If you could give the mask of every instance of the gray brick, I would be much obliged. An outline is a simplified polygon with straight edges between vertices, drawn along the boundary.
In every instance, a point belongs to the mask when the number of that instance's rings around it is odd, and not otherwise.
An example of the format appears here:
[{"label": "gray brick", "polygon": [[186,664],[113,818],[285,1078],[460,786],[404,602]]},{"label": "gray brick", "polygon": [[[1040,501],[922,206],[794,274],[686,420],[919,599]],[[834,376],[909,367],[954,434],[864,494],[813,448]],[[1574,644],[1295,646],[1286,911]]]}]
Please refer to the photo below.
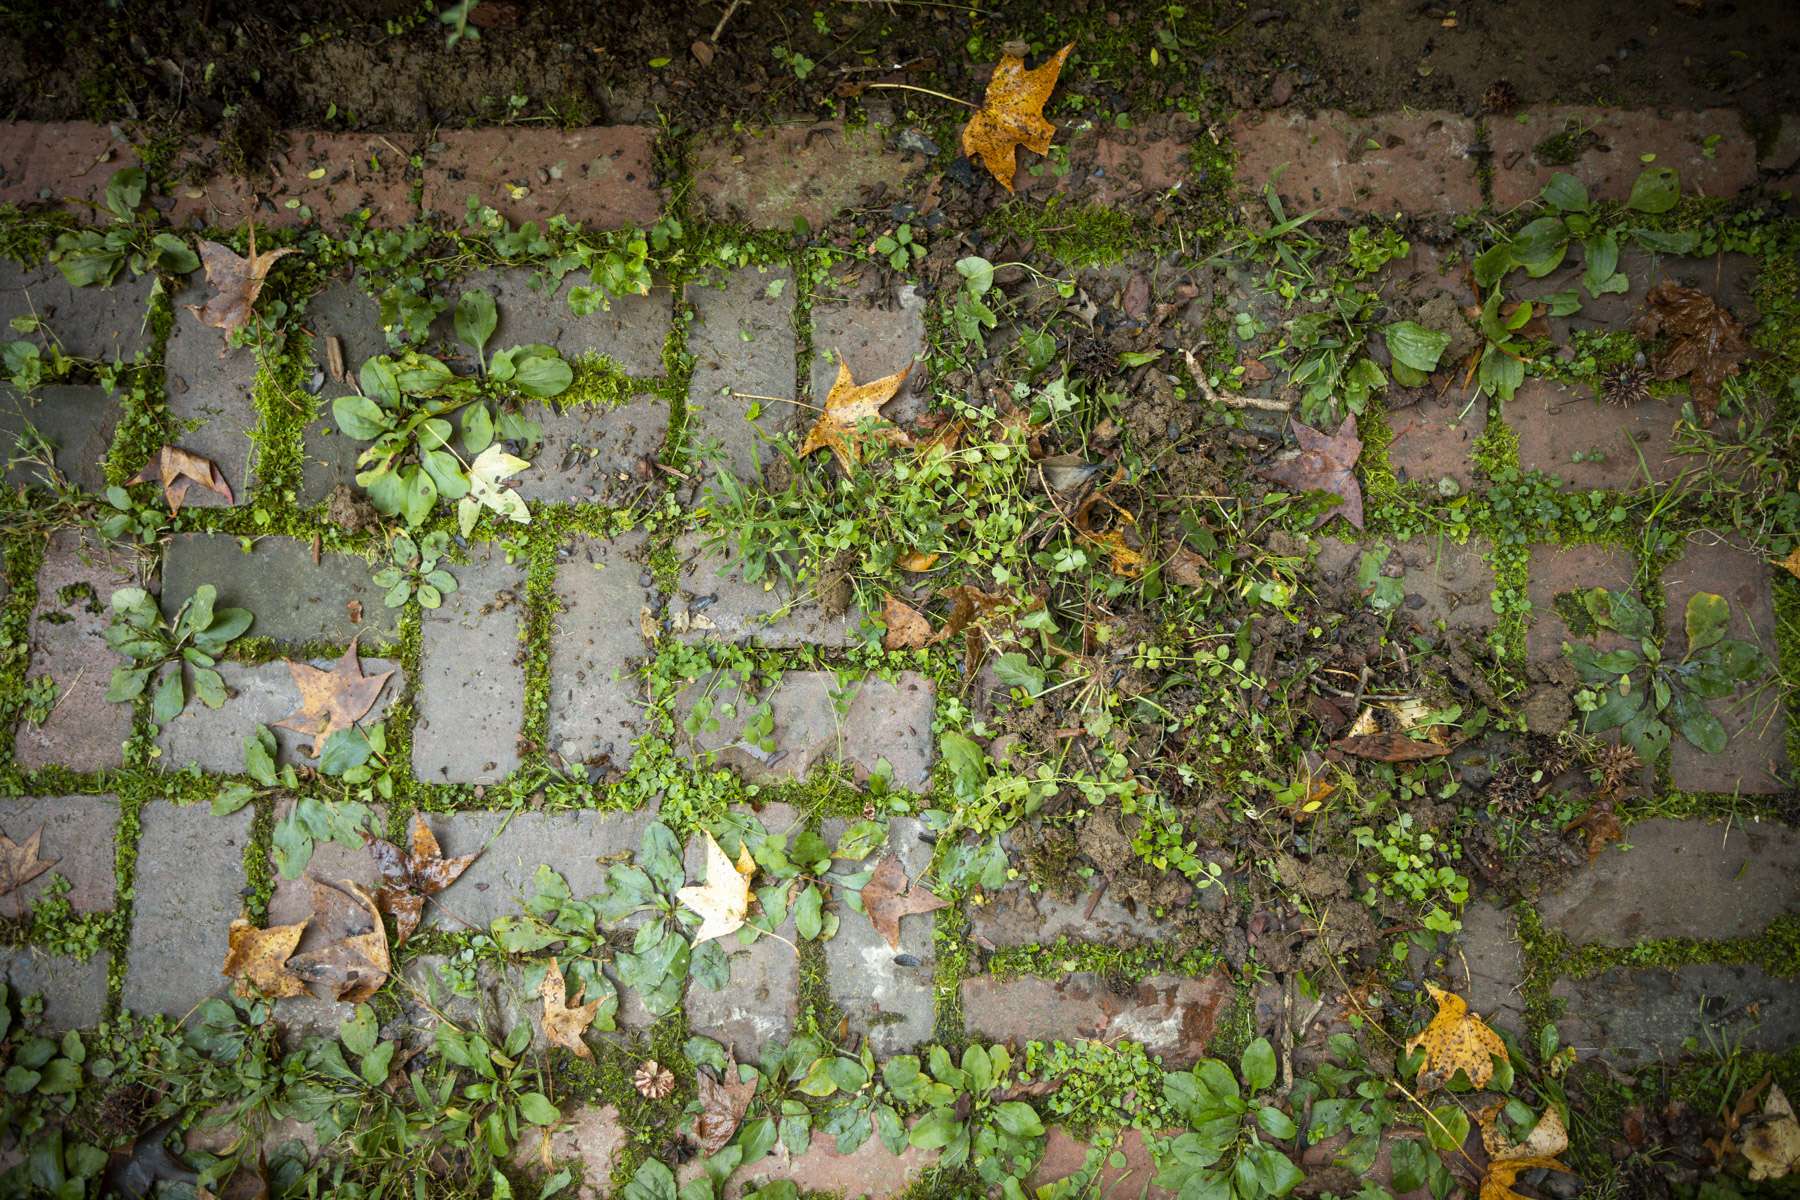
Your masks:
[{"label": "gray brick", "polygon": [[[119,401],[97,385],[46,385],[26,397],[9,386],[0,385],[0,448],[9,460],[13,457],[18,438],[30,428],[50,444],[56,471],[68,482],[85,491],[98,492],[106,488],[105,465],[120,414]],[[8,468],[4,477],[9,485],[43,485],[43,472],[38,466],[21,463]]]},{"label": "gray brick", "polygon": [[592,285],[585,272],[570,273],[551,293],[532,287],[533,273],[524,269],[506,268],[477,272],[443,290],[451,305],[432,326],[430,343],[446,356],[468,356],[467,366],[474,368],[473,353],[455,339],[453,314],[457,298],[465,291],[485,290],[495,298],[499,322],[486,347],[487,352],[529,342],[553,345],[568,359],[584,355],[606,355],[621,370],[638,379],[663,375],[662,352],[673,319],[672,293],[666,285],[653,286],[649,294],[611,299],[610,307],[585,316],[576,316],[567,300],[574,288]]},{"label": "gray brick", "polygon": [[632,740],[641,731],[642,688],[631,671],[646,652],[639,621],[640,611],[653,600],[640,559],[646,539],[642,533],[628,533],[605,543],[585,539],[575,542],[558,568],[556,586],[563,610],[557,616],[551,643],[549,723],[549,747],[567,763],[621,771],[628,765]]},{"label": "gray brick", "polygon": [[41,726],[22,719],[15,734],[15,755],[27,771],[58,764],[83,773],[122,766],[122,745],[132,732],[132,706],[105,701],[111,670],[120,660],[104,642],[111,593],[117,588],[135,583],[135,558],[124,552],[106,549],[77,530],[65,529],[52,535],[38,578],[38,599],[30,623],[31,658],[27,679],[50,676],[60,688],[55,706]]},{"label": "gray brick", "polygon": [[[873,678],[850,684],[845,710],[840,717],[831,694],[840,687],[834,672],[790,670],[766,697],[773,713],[775,750],[771,755],[742,743],[745,714],[756,699],[742,696],[733,682],[719,679],[691,684],[677,703],[684,714],[703,698],[711,700],[719,728],[699,731],[690,741],[696,749],[715,753],[717,763],[739,770],[747,779],[759,782],[804,779],[816,764],[834,759],[847,764],[858,779],[866,779],[884,758],[891,766],[894,785],[912,791],[924,790],[935,752],[931,731],[935,690],[928,679],[914,672],[901,672],[893,683]],[[729,715],[720,711],[727,704],[737,709]]]},{"label": "gray brick", "polygon": [[[162,610],[170,615],[202,584],[211,583],[218,591],[217,605],[248,608],[255,616],[248,634],[287,642],[327,642],[343,646],[358,635],[370,647],[394,637],[398,624],[398,610],[386,608],[383,591],[371,582],[372,569],[364,559],[326,552],[315,566],[310,545],[294,538],[260,537],[246,555],[237,537],[220,534],[181,534],[171,540],[163,569]],[[360,622],[352,621],[352,604],[360,605]]]},{"label": "gray brick", "polygon": [[875,270],[863,267],[861,276],[852,278],[834,277],[812,297],[813,355],[810,392],[814,405],[822,405],[838,373],[840,362],[848,364],[853,379],[862,384],[913,367],[896,397],[883,410],[884,417],[902,424],[919,415],[930,392],[925,356],[924,300],[913,285],[884,286]]},{"label": "gray brick", "polygon": [[143,808],[134,887],[135,894],[123,1002],[130,1011],[182,1017],[201,1001],[229,986],[221,973],[228,926],[242,912],[245,885],[242,857],[250,840],[254,810],[247,808],[229,816],[213,816],[205,804],[179,806],[167,801],[153,801]]},{"label": "gray brick", "polygon": [[657,396],[643,395],[615,408],[591,405],[535,406],[528,413],[543,429],[544,441],[532,456],[532,467],[515,478],[517,490],[528,503],[551,502],[620,504],[639,503],[661,486],[662,476],[653,465],[665,442],[669,423],[669,406]]},{"label": "gray brick", "polygon": [[312,355],[315,369],[324,375],[319,394],[319,417],[305,429],[302,481],[297,500],[305,506],[326,498],[337,484],[354,485],[355,459],[365,445],[337,432],[331,417],[331,401],[354,390],[350,382],[334,380],[329,374],[326,338],[335,336],[342,351],[347,379],[354,381],[364,360],[388,351],[386,335],[381,326],[379,303],[356,283],[336,280],[311,299],[306,310],[306,324],[313,336]]},{"label": "gray brick", "polygon": [[[66,353],[74,357],[129,361],[152,348],[147,322],[150,293],[155,280],[150,276],[123,278],[110,287],[73,288],[53,264],[27,270],[9,261],[0,265],[0,325],[12,339],[11,320],[35,314],[48,326]],[[32,335],[32,339],[43,345],[41,335]]]},{"label": "gray brick", "polygon": [[1552,997],[1566,1002],[1566,1011],[1557,1023],[1561,1040],[1585,1060],[1599,1055],[1627,1066],[1658,1059],[1672,1060],[1712,1046],[1731,1046],[1748,1051],[1785,1052],[1800,1039],[1800,993],[1791,980],[1771,977],[1759,967],[1745,965],[1701,964],[1672,969],[1614,969],[1588,979],[1560,981],[1552,987]]},{"label": "gray brick", "polygon": [[0,832],[19,845],[40,831],[39,858],[54,861],[52,869],[10,892],[2,907],[11,914],[21,914],[31,903],[47,894],[55,877],[63,877],[71,887],[65,898],[77,913],[101,912],[112,909],[115,895],[114,835],[118,824],[119,804],[114,796],[66,796],[46,798],[25,797],[0,800]]},{"label": "gray brick", "polygon": [[[228,482],[236,504],[243,504],[254,481],[254,447],[251,437],[260,420],[253,395],[258,365],[252,347],[229,348],[224,331],[202,323],[189,306],[204,304],[209,295],[204,287],[194,283],[176,296],[176,317],[165,351],[165,382],[172,443],[213,461]],[[203,488],[190,487],[185,503],[195,507],[227,506],[223,498]]]},{"label": "gray brick", "polygon": [[1117,992],[1106,978],[1090,972],[1073,972],[1053,981],[1032,976],[1003,979],[980,975],[963,981],[962,996],[965,1020],[971,1036],[994,1041],[1063,1040],[1134,1041],[1170,1068],[1186,1068],[1198,1060],[1229,1015],[1238,992],[1226,972],[1220,970],[1199,979],[1154,975]]},{"label": "gray brick", "polygon": [[103,1015],[108,995],[109,954],[101,952],[84,962],[26,947],[0,947],[0,975],[16,997],[23,995],[41,995],[44,999],[43,1031],[53,1034],[76,1028],[87,1028],[97,1023]]},{"label": "gray brick", "polygon": [[[300,878],[290,880],[281,875],[271,854],[270,870],[274,883],[268,914],[268,925],[291,924],[309,917],[313,911],[311,879],[321,879],[333,884],[348,880],[374,892],[382,881],[367,843],[347,847],[335,841],[316,842],[313,854]],[[295,802],[291,799],[282,799],[276,805],[275,816],[278,823],[291,812]],[[378,831],[385,825],[386,815],[383,806],[373,806],[374,823]],[[303,941],[300,953],[314,948]],[[402,838],[401,847],[406,849],[410,842]]]},{"label": "gray brick", "polygon": [[1514,921],[1506,912],[1483,900],[1468,905],[1462,916],[1463,929],[1456,939],[1457,951],[1451,955],[1453,990],[1464,996],[1471,1008],[1490,1022],[1517,1034],[1525,1029],[1525,1001],[1521,992],[1524,976],[1522,946],[1515,935]]},{"label": "gray brick", "polygon": [[[279,747],[278,763],[309,761],[302,751],[313,744],[308,736],[272,724],[296,711],[301,698],[285,661],[253,665],[224,662],[218,668],[231,695],[226,705],[216,711],[192,700],[184,712],[159,730],[157,740],[165,767],[175,770],[196,763],[203,772],[236,775],[244,770],[244,742],[253,735],[258,725],[270,726]],[[403,675],[396,671],[361,724],[366,727],[381,719],[404,689]],[[364,675],[375,675],[397,667],[394,661],[376,658],[361,659]],[[336,663],[327,659],[313,659],[311,665],[329,671]]]},{"label": "gray brick", "polygon": [[428,815],[444,855],[456,856],[480,850],[482,854],[453,885],[427,903],[423,927],[455,931],[467,928],[486,929],[495,917],[518,913],[531,892],[537,867],[547,865],[561,873],[576,896],[595,895],[604,889],[606,867],[600,860],[616,854],[636,852],[653,814],[646,812],[624,813],[581,810],[552,812],[462,812]]},{"label": "gray brick", "polygon": [[853,644],[862,621],[861,613],[850,607],[834,613],[815,593],[795,588],[779,580],[744,580],[741,563],[723,548],[704,550],[700,534],[688,533],[677,539],[676,550],[682,561],[678,595],[671,600],[668,617],[682,639],[691,643],[731,642],[783,648],[811,645],[841,647]]},{"label": "gray brick", "polygon": [[[730,974],[727,987],[717,992],[697,982],[690,982],[684,1004],[691,1032],[715,1039],[735,1052],[738,1061],[752,1061],[769,1039],[789,1039],[798,1016],[799,981],[798,957],[792,946],[798,941],[791,916],[778,931],[788,944],[764,935],[745,946],[737,933],[718,940],[728,957]],[[797,832],[804,824],[796,810],[786,804],[771,804],[756,814],[765,829],[774,834]],[[691,836],[683,850],[688,883],[697,885],[706,882],[704,840]],[[860,919],[857,914],[844,913],[845,919]]]},{"label": "gray brick", "polygon": [[437,610],[425,610],[417,697],[418,719],[414,732],[413,757],[415,773],[427,783],[480,783],[501,780],[520,764],[518,738],[523,719],[525,683],[519,636],[523,613],[524,568],[506,562],[504,553],[490,544],[472,550],[469,563],[451,567],[460,585]]},{"label": "gray brick", "polygon": [[1539,910],[1546,923],[1576,943],[1628,947],[1642,940],[1675,937],[1726,939],[1757,936],[1777,917],[1800,910],[1800,832],[1764,822],[1746,827],[1658,819],[1630,825],[1626,838],[1631,850],[1610,848],[1558,891],[1540,900]]},{"label": "gray brick", "polygon": [[[687,343],[695,364],[688,391],[690,451],[712,444],[722,448],[724,469],[746,480],[771,456],[761,447],[758,435],[771,436],[796,427],[798,415],[790,401],[796,398],[796,350],[792,326],[795,287],[790,271],[743,268],[731,273],[723,288],[694,286],[687,293],[697,315]],[[744,395],[758,395],[777,399],[749,400]],[[752,421],[748,416],[753,409],[761,414]]]},{"label": "gray brick", "polygon": [[[879,1056],[905,1052],[932,1040],[935,1023],[934,980],[935,954],[933,938],[934,915],[902,917],[899,951],[892,949],[864,915],[844,908],[838,933],[824,944],[827,981],[833,1000],[843,1009],[855,1031],[866,1033]],[[919,839],[920,822],[902,817],[890,822],[887,849],[896,855],[909,880],[916,880],[930,865],[933,848]],[[827,843],[835,845],[847,823],[835,820],[826,822],[821,831]],[[869,860],[871,865],[880,858],[880,851]]]}]

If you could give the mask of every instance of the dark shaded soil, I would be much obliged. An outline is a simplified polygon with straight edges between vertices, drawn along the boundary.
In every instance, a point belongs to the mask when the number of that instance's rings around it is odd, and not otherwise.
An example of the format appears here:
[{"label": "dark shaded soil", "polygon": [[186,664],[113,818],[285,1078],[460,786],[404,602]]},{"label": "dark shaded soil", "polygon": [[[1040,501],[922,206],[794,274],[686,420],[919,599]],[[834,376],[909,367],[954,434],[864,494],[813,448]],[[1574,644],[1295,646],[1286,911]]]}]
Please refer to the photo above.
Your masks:
[{"label": "dark shaded soil", "polygon": [[1789,0],[1669,0],[1634,6],[1533,0],[1449,6],[1406,0],[1317,0],[1263,4],[1246,0],[1166,6],[1016,0],[982,14],[946,4],[740,5],[711,47],[723,4],[489,0],[472,10],[474,38],[446,47],[447,25],[418,0],[324,0],[309,4],[227,0],[123,0],[117,11],[26,0],[0,7],[0,111],[15,119],[146,120],[159,129],[218,133],[252,160],[281,127],[412,129],[521,119],[570,125],[669,118],[689,128],[792,115],[830,115],[854,104],[861,84],[899,81],[974,97],[1007,38],[1027,38],[1037,53],[1073,39],[1078,48],[1057,101],[1063,114],[1296,106],[1377,110],[1411,106],[1503,112],[1506,104],[1556,101],[1681,108],[1730,105],[1762,117],[1800,106],[1800,76],[1787,68],[1800,48],[1800,19]]}]

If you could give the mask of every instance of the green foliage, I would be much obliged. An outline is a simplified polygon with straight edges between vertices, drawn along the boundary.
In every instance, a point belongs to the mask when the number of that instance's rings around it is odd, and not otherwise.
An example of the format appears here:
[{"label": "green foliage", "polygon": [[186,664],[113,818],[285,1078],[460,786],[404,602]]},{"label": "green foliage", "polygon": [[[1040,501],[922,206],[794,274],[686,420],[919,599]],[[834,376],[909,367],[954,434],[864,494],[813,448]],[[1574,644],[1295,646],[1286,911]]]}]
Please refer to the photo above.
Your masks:
[{"label": "green foliage", "polygon": [[173,621],[164,621],[155,599],[142,587],[116,589],[111,598],[112,619],[104,635],[108,645],[129,662],[113,670],[106,698],[113,702],[131,702],[144,692],[154,675],[162,673],[152,697],[152,716],[161,725],[180,715],[189,700],[189,678],[193,692],[208,708],[221,708],[228,695],[216,665],[231,643],[249,628],[254,617],[247,609],[231,608],[215,609],[216,588],[205,583],[178,609]]},{"label": "green foliage", "polygon": [[450,537],[445,531],[435,530],[416,539],[405,533],[396,534],[391,543],[389,564],[377,570],[372,577],[373,584],[385,590],[385,606],[392,608],[400,607],[415,597],[424,609],[435,609],[441,606],[444,597],[457,591],[457,582],[448,570],[439,567],[439,561],[450,554]]},{"label": "green foliage", "polygon": [[104,200],[114,222],[105,231],[89,229],[75,230],[57,234],[50,257],[72,286],[111,285],[128,264],[134,276],[156,271],[171,275],[184,275],[199,267],[199,258],[183,239],[167,231],[156,231],[152,223],[155,213],[140,214],[147,183],[144,171],[136,166],[116,171],[107,184]]},{"label": "green foliage", "polygon": [[902,223],[891,233],[884,233],[876,237],[870,245],[872,253],[885,257],[890,267],[896,271],[906,271],[926,255],[926,249],[921,240],[915,239],[911,224]]},{"label": "green foliage", "polygon": [[1289,1195],[1304,1177],[1282,1146],[1295,1143],[1297,1124],[1287,1110],[1263,1093],[1272,1087],[1276,1073],[1275,1053],[1267,1038],[1258,1038],[1243,1050],[1239,1068],[1244,1087],[1226,1064],[1215,1058],[1203,1059],[1190,1071],[1168,1073],[1163,1080],[1163,1100],[1188,1130],[1160,1144],[1158,1160],[1166,1164],[1156,1182],[1186,1196],[1224,1200],[1252,1200]]},{"label": "green foliage", "polygon": [[114,485],[106,488],[104,495],[106,508],[99,510],[99,529],[104,536],[113,540],[133,542],[140,545],[155,545],[167,531],[172,523],[166,506],[154,503],[140,503],[125,488]]},{"label": "green foliage", "polygon": [[1377,904],[1376,890],[1389,897],[1405,900],[1422,909],[1422,922],[1427,929],[1450,934],[1462,929],[1457,915],[1469,898],[1470,881],[1448,864],[1461,859],[1460,845],[1441,840],[1430,831],[1416,828],[1412,814],[1403,812],[1378,831],[1370,826],[1357,826],[1350,831],[1359,849],[1372,850],[1378,862],[1365,873],[1370,887],[1362,899],[1372,907]]},{"label": "green foliage", "polygon": [[916,1088],[923,1112],[908,1133],[908,1142],[918,1149],[940,1151],[939,1165],[953,1169],[970,1163],[984,1183],[995,1185],[1006,1177],[1027,1175],[1043,1152],[1044,1127],[1035,1110],[1022,1100],[1009,1099],[1011,1058],[1005,1046],[972,1044],[965,1048],[958,1066],[942,1046],[932,1046],[922,1073],[914,1056],[898,1056],[884,1065],[884,1078],[895,1091]]},{"label": "green foliage", "polygon": [[1648,610],[1631,594],[1596,587],[1580,593],[1581,606],[1595,626],[1636,641],[1638,647],[1603,650],[1591,643],[1564,644],[1564,652],[1585,686],[1577,695],[1577,707],[1587,714],[1586,728],[1596,733],[1617,729],[1645,762],[1653,761],[1670,742],[1672,725],[1691,744],[1708,753],[1722,753],[1728,739],[1722,723],[1707,709],[1705,701],[1725,698],[1766,675],[1771,667],[1767,656],[1753,643],[1725,636],[1730,620],[1729,603],[1721,596],[1701,591],[1689,599],[1684,615],[1688,651],[1680,661],[1665,660],[1653,636],[1653,620]]}]

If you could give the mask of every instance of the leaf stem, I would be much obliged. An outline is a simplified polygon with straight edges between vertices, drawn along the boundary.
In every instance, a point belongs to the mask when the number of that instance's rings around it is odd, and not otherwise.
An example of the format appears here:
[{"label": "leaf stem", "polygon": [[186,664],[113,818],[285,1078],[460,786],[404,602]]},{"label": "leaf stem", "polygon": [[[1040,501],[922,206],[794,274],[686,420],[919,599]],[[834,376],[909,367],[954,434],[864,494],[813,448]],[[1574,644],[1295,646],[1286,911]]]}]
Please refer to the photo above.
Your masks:
[{"label": "leaf stem", "polygon": [[876,82],[865,85],[865,90],[883,89],[896,90],[905,90],[925,94],[972,109],[976,109],[980,107],[965,100],[938,91],[904,83],[892,83]]}]

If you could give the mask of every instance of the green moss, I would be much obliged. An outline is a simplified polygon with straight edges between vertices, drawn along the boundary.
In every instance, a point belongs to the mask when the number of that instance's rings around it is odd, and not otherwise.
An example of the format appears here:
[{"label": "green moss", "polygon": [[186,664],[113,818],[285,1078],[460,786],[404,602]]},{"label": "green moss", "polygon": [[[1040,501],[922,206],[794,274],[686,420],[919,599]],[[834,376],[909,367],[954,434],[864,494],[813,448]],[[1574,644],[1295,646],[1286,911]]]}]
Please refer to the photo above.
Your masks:
[{"label": "green moss", "polygon": [[1212,949],[1180,950],[1166,942],[1130,947],[1121,947],[1061,938],[1052,943],[1000,948],[988,959],[987,972],[1001,979],[1030,975],[1054,980],[1074,972],[1087,972],[1122,981],[1136,982],[1153,975],[1168,974],[1198,977],[1216,968],[1220,960]]},{"label": "green moss", "polygon": [[1040,206],[1016,200],[994,213],[994,220],[1000,231],[1015,238],[1034,241],[1033,256],[1045,256],[1072,267],[1108,266],[1121,261],[1135,250],[1156,250],[1161,242],[1139,216],[1125,211],[1089,204],[1069,204],[1054,196]]}]

